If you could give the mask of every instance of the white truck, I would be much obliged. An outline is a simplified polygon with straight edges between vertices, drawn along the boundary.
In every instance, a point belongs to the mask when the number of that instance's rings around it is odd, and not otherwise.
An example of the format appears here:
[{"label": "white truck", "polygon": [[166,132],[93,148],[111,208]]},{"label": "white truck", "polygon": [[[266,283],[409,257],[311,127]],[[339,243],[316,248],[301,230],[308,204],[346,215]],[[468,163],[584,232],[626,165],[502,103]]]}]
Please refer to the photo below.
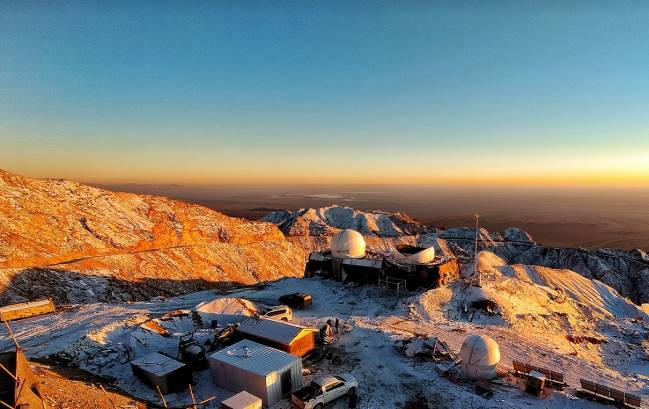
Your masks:
[{"label": "white truck", "polygon": [[342,374],[337,376],[331,376],[323,377],[313,381],[308,385],[298,390],[291,395],[291,404],[293,408],[304,409],[321,409],[327,404],[337,399],[355,392],[358,387],[358,382],[351,374]]},{"label": "white truck", "polygon": [[262,315],[265,317],[271,319],[280,321],[291,322],[293,318],[293,314],[291,308],[285,305],[281,305],[279,306],[271,307]]}]

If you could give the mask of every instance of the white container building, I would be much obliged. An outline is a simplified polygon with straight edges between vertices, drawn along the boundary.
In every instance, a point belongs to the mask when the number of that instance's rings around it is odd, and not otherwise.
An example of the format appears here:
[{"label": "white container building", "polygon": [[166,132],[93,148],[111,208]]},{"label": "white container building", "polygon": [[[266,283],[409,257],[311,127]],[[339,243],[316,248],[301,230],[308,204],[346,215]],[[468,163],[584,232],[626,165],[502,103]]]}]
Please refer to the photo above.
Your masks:
[{"label": "white container building", "polygon": [[262,399],[263,407],[269,407],[302,386],[302,360],[298,357],[271,347],[265,346],[249,340],[243,340],[211,355],[209,361],[214,380],[216,385],[235,392],[246,391]]}]

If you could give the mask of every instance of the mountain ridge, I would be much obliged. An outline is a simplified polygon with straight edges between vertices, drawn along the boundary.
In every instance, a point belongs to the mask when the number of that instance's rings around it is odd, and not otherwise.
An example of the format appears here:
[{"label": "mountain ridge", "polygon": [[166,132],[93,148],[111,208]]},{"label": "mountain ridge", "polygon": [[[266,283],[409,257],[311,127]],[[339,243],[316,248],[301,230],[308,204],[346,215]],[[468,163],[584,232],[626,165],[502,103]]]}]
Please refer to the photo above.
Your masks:
[{"label": "mountain ridge", "polygon": [[[24,177],[7,171],[0,172],[0,288],[5,287],[0,299],[30,299],[34,295],[28,285],[19,285],[21,274],[27,277],[48,275],[47,281],[55,283],[57,277],[70,277],[66,285],[76,288],[71,282],[93,276],[109,287],[122,283],[143,283],[149,280],[169,280],[169,287],[163,294],[174,294],[174,285],[181,291],[186,291],[182,281],[213,283],[232,282],[249,284],[291,276],[300,276],[303,272],[304,250],[286,240],[281,231],[270,223],[248,221],[231,217],[207,208],[161,197],[109,191],[62,179],[36,179]],[[131,300],[128,285],[120,285],[117,292],[107,291],[105,300]],[[63,289],[52,288],[55,298],[70,302]],[[154,291],[137,297],[153,296],[161,292]],[[93,296],[71,298],[92,301]],[[198,284],[191,289],[201,288]]]},{"label": "mountain ridge", "polygon": [[[275,212],[261,219],[276,223],[291,240],[316,251],[325,249],[328,245],[330,235],[341,229],[349,228],[359,231],[365,235],[369,251],[380,253],[399,244],[434,246],[437,252],[455,256],[467,262],[472,258],[475,242],[475,227],[458,227],[443,229],[424,225],[401,213],[391,213],[379,211],[365,212],[361,210],[333,205],[325,208]],[[478,235],[478,250],[490,250],[511,264],[534,265],[547,268],[572,270],[587,278],[599,280],[639,304],[649,303],[649,254],[641,249],[628,250],[549,247],[535,242],[530,234],[516,227],[510,227],[501,232],[492,232],[480,227]],[[365,221],[375,219],[378,214],[391,222],[384,231],[371,228],[372,224]],[[418,225],[407,231],[399,230],[392,216],[398,220],[409,220]],[[348,216],[334,219],[326,217],[327,213],[341,213]]]}]

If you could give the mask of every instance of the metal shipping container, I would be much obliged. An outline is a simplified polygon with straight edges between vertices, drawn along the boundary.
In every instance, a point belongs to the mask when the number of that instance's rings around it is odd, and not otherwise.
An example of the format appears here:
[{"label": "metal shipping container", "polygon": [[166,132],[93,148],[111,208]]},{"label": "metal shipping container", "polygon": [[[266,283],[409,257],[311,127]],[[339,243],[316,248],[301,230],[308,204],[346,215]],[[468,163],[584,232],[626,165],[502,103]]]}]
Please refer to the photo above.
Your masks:
[{"label": "metal shipping container", "polygon": [[234,392],[246,391],[262,399],[264,407],[268,407],[281,400],[283,396],[290,394],[302,386],[302,359],[293,355],[249,340],[243,340],[211,355],[209,360],[211,369],[216,385],[223,387]]}]

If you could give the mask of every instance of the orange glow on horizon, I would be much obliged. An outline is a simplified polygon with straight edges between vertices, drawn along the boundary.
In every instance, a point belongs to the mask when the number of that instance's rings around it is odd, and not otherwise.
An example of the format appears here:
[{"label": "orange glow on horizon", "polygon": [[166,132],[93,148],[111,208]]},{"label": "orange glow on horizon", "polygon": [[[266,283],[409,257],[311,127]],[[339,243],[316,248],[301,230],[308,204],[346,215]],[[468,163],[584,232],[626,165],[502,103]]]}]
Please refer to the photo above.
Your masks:
[{"label": "orange glow on horizon", "polygon": [[365,185],[369,186],[408,185],[450,186],[454,185],[537,186],[649,187],[649,151],[626,152],[530,150],[524,154],[517,152],[484,152],[463,150],[431,152],[427,150],[377,152],[366,150],[362,152],[326,150],[315,150],[306,154],[274,152],[248,152],[180,150],[174,149],[148,152],[134,150],[86,152],[63,150],[56,153],[32,150],[28,152],[9,147],[1,163],[3,169],[26,176],[42,178],[61,178],[96,184],[177,184],[187,186],[228,186]]}]

